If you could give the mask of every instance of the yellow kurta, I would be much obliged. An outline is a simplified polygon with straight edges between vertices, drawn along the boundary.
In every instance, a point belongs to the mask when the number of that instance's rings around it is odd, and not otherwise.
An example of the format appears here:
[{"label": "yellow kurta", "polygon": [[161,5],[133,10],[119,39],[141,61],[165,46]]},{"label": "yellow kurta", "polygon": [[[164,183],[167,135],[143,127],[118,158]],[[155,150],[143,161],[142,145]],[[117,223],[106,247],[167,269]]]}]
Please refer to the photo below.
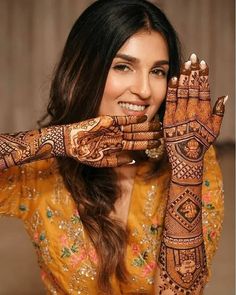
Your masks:
[{"label": "yellow kurta", "polygon": [[[48,294],[75,294],[92,295],[98,294],[96,283],[96,266],[97,260],[96,253],[84,230],[74,201],[70,194],[65,187],[57,168],[57,163],[55,159],[50,159],[7,169],[0,173],[0,215],[16,216],[22,220],[37,252],[39,265],[41,269],[41,276]],[[114,294],[144,293],[153,294],[153,282],[156,265],[156,257],[158,256],[168,191],[170,173],[166,169],[156,178],[146,182],[139,176],[146,167],[146,164],[138,170],[132,193],[127,225],[130,231],[130,236],[125,259],[127,267],[131,275],[132,281],[127,285],[120,285],[113,279]],[[223,213],[223,198],[222,179],[220,169],[216,159],[214,151],[211,147],[204,158],[204,179],[202,187],[203,205],[203,226],[208,265],[209,269],[213,255],[217,247],[222,225]]]}]

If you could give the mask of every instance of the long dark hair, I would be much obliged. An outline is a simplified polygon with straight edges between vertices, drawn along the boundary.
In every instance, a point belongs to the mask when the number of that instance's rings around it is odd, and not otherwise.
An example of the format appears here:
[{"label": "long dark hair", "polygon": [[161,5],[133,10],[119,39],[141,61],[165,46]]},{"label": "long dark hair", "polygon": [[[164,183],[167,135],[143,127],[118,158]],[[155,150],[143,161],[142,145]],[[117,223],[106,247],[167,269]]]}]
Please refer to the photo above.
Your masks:
[{"label": "long dark hair", "polygon": [[[152,30],[160,32],[168,43],[170,67],[168,77],[179,75],[180,61],[180,48],[178,39],[175,31],[161,10],[154,5],[144,0],[101,0],[95,2],[85,10],[75,23],[69,35],[60,61],[55,71],[50,93],[50,100],[47,110],[47,116],[51,119],[47,125],[67,124],[82,121],[97,116],[107,77],[113,58],[128,38],[141,30]],[[128,236],[127,232],[122,224],[109,216],[114,209],[114,204],[119,196],[119,191],[116,185],[116,176],[113,170],[108,168],[95,168],[84,165],[68,158],[58,158],[59,167],[65,183],[77,204],[84,227],[95,247],[98,257],[98,285],[103,294],[111,294],[110,278],[114,274],[120,282],[126,282],[128,277],[124,262],[124,254]],[[159,109],[159,114],[162,119],[164,112],[164,102]]]}]

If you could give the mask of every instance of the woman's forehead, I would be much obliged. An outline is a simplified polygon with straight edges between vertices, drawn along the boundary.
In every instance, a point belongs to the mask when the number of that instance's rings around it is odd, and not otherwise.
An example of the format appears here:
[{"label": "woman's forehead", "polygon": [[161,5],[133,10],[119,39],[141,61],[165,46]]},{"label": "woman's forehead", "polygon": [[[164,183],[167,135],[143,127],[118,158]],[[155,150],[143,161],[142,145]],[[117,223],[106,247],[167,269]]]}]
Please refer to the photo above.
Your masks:
[{"label": "woman's forehead", "polygon": [[167,60],[169,60],[168,46],[166,41],[162,34],[156,31],[140,31],[129,38],[117,52],[117,56],[121,56],[124,55],[132,57],[137,61],[144,59]]}]

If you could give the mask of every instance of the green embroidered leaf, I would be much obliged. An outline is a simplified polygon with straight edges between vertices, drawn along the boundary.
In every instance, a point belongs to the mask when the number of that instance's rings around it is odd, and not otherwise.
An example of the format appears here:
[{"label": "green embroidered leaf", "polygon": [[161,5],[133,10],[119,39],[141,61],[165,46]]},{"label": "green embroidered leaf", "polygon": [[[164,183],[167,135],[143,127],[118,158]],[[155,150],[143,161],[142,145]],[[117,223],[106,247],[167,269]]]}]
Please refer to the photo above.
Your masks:
[{"label": "green embroidered leaf", "polygon": [[47,210],[47,217],[50,218],[53,216],[53,212],[51,210]]},{"label": "green embroidered leaf", "polygon": [[146,261],[148,258],[148,253],[149,252],[145,251],[141,254],[143,259],[144,260]]},{"label": "green embroidered leaf", "polygon": [[19,210],[24,211],[28,210],[27,209],[25,205],[24,204],[20,204],[19,206]]},{"label": "green embroidered leaf", "polygon": [[155,234],[158,233],[158,226],[153,224],[152,224],[150,228],[150,232],[151,234]]},{"label": "green embroidered leaf", "polygon": [[206,205],[206,209],[207,208],[212,210],[216,208],[211,204],[210,203]]},{"label": "green embroidered leaf", "polygon": [[204,183],[205,185],[205,186],[209,187],[210,186],[210,182],[207,180],[206,179]]},{"label": "green embroidered leaf", "polygon": [[137,267],[142,267],[144,265],[145,261],[141,258],[137,257],[139,258],[136,258],[134,259],[132,264]]},{"label": "green embroidered leaf", "polygon": [[212,241],[210,234],[211,234],[209,231],[207,236],[209,241]]},{"label": "green embroidered leaf", "polygon": [[71,248],[71,251],[74,253],[78,252],[78,246],[75,244],[73,244]]},{"label": "green embroidered leaf", "polygon": [[81,222],[80,217],[77,215],[73,215],[71,218],[71,220],[73,224],[77,224],[77,223]]},{"label": "green embroidered leaf", "polygon": [[65,246],[62,250],[62,253],[61,258],[70,257],[71,255],[70,249],[66,247]]},{"label": "green embroidered leaf", "polygon": [[39,238],[41,241],[45,240],[46,236],[44,233],[41,233],[39,237]]}]

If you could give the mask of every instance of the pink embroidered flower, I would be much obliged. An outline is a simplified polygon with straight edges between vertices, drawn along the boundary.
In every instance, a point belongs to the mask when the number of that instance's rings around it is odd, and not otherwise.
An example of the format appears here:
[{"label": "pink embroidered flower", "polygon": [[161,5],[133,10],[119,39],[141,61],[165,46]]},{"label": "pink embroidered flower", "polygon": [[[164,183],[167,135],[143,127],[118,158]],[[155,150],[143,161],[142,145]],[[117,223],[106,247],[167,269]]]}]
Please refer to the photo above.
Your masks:
[{"label": "pink embroidered flower", "polygon": [[215,231],[211,231],[213,232],[210,232],[210,236],[212,240],[216,238],[217,234]]},{"label": "pink embroidered flower", "polygon": [[145,265],[145,266],[142,271],[142,275],[145,277],[156,268],[157,265],[155,261],[150,262],[149,264]]},{"label": "pink embroidered flower", "polygon": [[203,226],[203,234],[206,234],[207,232],[207,227],[205,226]]},{"label": "pink embroidered flower", "polygon": [[93,263],[97,264],[98,260],[97,255],[95,249],[90,249],[88,253],[88,255],[91,260],[92,262],[93,260]]},{"label": "pink embroidered flower", "polygon": [[202,199],[205,204],[207,204],[211,202],[211,196],[209,192],[207,193],[203,195],[202,194]]},{"label": "pink embroidered flower", "polygon": [[66,235],[62,235],[59,239],[60,239],[60,242],[63,247],[68,247],[68,239]]},{"label": "pink embroidered flower", "polygon": [[132,244],[131,249],[132,247],[133,254],[137,254],[136,255],[140,253],[140,249],[138,245],[136,244]]},{"label": "pink embroidered flower", "polygon": [[39,233],[37,232],[35,232],[33,236],[34,241],[37,243],[39,242]]},{"label": "pink embroidered flower", "polygon": [[87,256],[85,249],[82,249],[78,257],[79,257],[80,260],[84,260]]},{"label": "pink embroidered flower", "polygon": [[79,263],[81,262],[82,258],[82,257],[75,254],[74,254],[70,257],[70,261],[69,264],[74,268],[76,268]]}]

